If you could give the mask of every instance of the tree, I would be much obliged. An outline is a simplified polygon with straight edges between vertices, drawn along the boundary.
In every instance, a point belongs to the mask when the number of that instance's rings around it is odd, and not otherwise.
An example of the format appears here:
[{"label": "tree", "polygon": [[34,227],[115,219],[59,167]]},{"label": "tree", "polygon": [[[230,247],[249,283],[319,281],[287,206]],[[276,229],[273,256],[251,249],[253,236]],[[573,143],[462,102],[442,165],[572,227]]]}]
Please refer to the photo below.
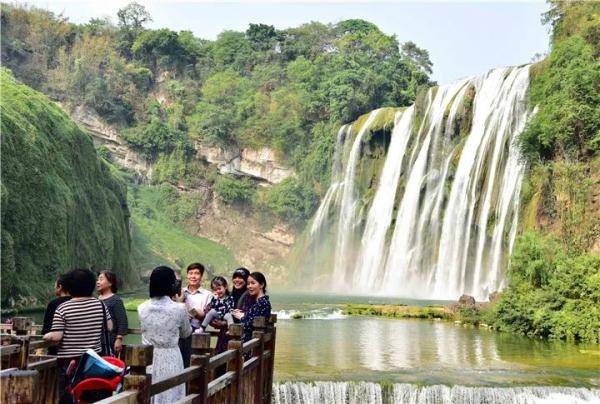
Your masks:
[{"label": "tree", "polygon": [[131,2],[125,7],[117,11],[118,23],[119,27],[123,29],[130,30],[135,32],[139,32],[143,29],[143,25],[148,22],[151,22],[152,20],[151,16],[144,6],[136,2]]},{"label": "tree", "polygon": [[117,12],[119,31],[117,47],[121,54],[128,58],[131,58],[131,47],[139,34],[144,29],[143,25],[148,22],[153,21],[149,13],[144,6],[136,2],[132,2]]},{"label": "tree", "polygon": [[278,38],[278,35],[275,29],[272,25],[260,24],[253,24],[251,23],[246,31],[246,37],[250,43],[253,49],[259,51],[266,51],[272,49],[276,43]]},{"label": "tree", "polygon": [[402,56],[410,61],[417,67],[429,74],[433,73],[432,72],[432,63],[429,58],[429,54],[428,51],[420,48],[412,41],[409,41],[402,44],[401,50]]}]

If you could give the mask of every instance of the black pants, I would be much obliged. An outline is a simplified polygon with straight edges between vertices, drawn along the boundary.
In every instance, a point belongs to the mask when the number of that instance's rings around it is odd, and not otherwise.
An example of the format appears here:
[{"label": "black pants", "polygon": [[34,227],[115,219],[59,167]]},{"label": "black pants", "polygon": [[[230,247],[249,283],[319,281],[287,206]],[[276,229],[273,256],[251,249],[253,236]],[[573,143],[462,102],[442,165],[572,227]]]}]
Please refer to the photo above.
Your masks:
[{"label": "black pants", "polygon": [[[182,356],[184,369],[190,366],[191,358],[191,351],[192,337],[191,335],[186,338],[179,338],[178,344]],[[192,327],[192,334],[197,328]]]}]

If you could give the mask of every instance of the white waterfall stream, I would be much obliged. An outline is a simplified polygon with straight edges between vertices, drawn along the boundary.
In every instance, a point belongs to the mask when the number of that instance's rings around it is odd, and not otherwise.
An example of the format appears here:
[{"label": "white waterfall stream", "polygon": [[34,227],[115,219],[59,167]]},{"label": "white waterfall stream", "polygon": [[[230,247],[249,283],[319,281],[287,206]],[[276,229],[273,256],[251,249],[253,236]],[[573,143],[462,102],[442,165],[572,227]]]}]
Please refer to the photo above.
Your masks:
[{"label": "white waterfall stream", "polygon": [[273,403],[278,404],[315,404],[320,403],[343,404],[473,404],[485,403],[490,404],[559,404],[568,403],[577,404],[600,403],[600,389],[595,389],[564,387],[474,387],[456,386],[450,387],[442,385],[422,386],[401,383],[388,386],[366,382],[317,382],[311,383],[290,382],[273,385]]},{"label": "white waterfall stream", "polygon": [[[463,293],[471,294],[481,301],[503,286],[508,254],[516,236],[520,190],[524,169],[515,140],[526,124],[529,114],[526,98],[529,82],[529,66],[511,68],[497,68],[484,75],[429,89],[423,102],[396,113],[389,146],[371,197],[366,197],[356,185],[365,143],[370,141],[369,130],[380,110],[371,112],[363,125],[357,130],[349,153],[342,152],[349,147],[349,124],[340,129],[334,159],[331,184],[314,218],[310,232],[312,237],[329,222],[334,236],[332,284],[341,290],[361,294],[376,294],[429,299],[455,299]],[[356,209],[359,201],[365,209]]]}]

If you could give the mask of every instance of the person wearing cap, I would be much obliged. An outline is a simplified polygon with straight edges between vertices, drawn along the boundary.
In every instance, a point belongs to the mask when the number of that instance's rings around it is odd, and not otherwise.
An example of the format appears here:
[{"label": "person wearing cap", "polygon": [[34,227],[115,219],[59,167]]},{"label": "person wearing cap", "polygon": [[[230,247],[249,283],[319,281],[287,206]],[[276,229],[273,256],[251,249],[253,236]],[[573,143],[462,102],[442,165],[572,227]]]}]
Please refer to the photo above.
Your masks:
[{"label": "person wearing cap", "polygon": [[232,275],[232,283],[233,285],[231,294],[234,299],[235,303],[235,308],[238,309],[244,305],[244,301],[247,295],[247,282],[250,271],[244,267],[240,267],[235,270]]}]

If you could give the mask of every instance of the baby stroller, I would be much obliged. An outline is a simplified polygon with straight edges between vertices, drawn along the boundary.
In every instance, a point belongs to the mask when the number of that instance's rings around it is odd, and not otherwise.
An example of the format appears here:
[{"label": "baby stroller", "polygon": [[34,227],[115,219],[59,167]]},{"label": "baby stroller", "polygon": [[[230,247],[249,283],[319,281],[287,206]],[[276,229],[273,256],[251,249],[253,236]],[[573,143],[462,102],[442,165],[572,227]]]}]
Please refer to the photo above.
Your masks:
[{"label": "baby stroller", "polygon": [[72,360],[67,371],[70,382],[67,390],[75,404],[91,403],[109,397],[115,392],[117,393],[121,391],[123,378],[125,374],[126,364],[122,361],[113,357],[100,357],[94,350],[89,349],[82,356],[78,362]]}]

